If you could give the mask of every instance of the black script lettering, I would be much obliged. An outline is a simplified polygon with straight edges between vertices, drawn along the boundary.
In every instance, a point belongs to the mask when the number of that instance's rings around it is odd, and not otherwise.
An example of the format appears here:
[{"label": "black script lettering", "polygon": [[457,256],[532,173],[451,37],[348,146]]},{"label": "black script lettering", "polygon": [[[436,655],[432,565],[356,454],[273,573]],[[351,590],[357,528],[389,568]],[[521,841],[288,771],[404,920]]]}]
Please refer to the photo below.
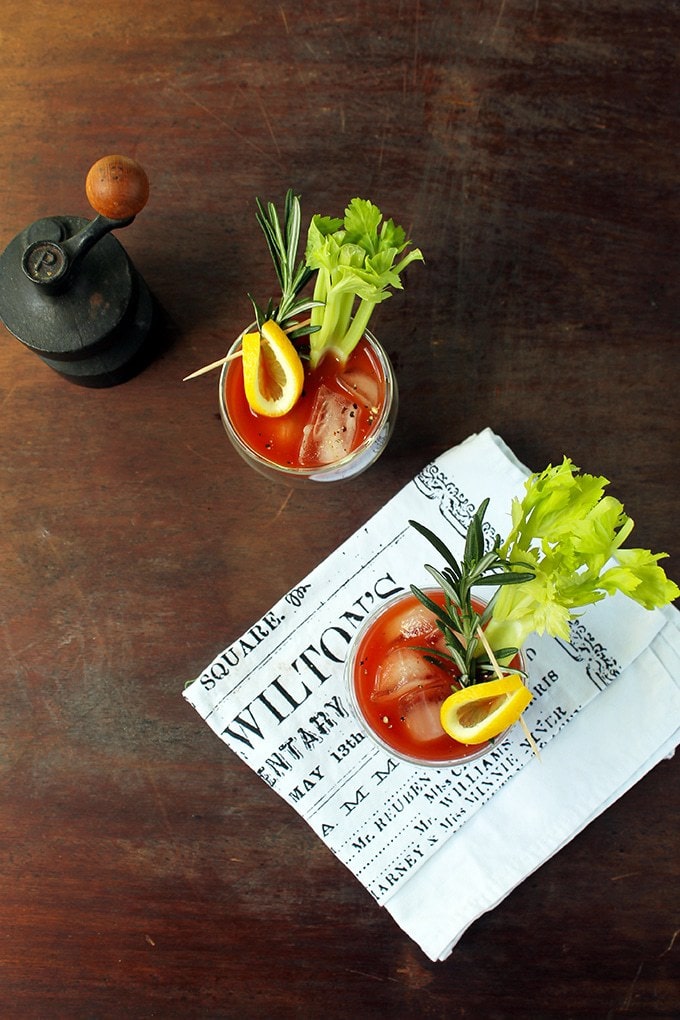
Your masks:
[{"label": "black script lettering", "polygon": [[324,703],[324,706],[336,712],[339,718],[343,718],[348,716],[348,712],[344,707],[338,695],[335,695],[328,701]]},{"label": "black script lettering", "polygon": [[238,654],[234,648],[230,647],[213,663],[207,672],[202,675],[201,682],[202,686],[207,690],[212,690],[216,685],[217,681],[224,679],[230,672],[230,667],[237,665],[239,658]]},{"label": "black script lettering", "polygon": [[[553,731],[559,730],[569,721],[573,714],[562,706],[558,706],[543,719],[539,720],[530,733],[539,747],[545,746],[549,734]],[[530,746],[528,741],[524,740],[521,745],[525,747]],[[541,737],[547,738],[541,741]]]},{"label": "black script lettering", "polygon": [[317,783],[323,779],[320,766],[316,766],[302,782],[301,787],[299,784],[291,790],[290,797],[293,802],[297,802],[301,799],[317,785]]},{"label": "black script lettering", "polygon": [[300,760],[302,757],[302,752],[297,747],[295,743],[295,736],[291,736],[284,743],[279,746],[279,751],[282,752],[287,751],[290,756],[293,760]]},{"label": "black script lettering", "polygon": [[[246,744],[250,749],[254,747],[245,731],[264,740],[261,729],[253,714],[251,705],[247,705],[222,732],[222,735],[227,735]],[[238,732],[232,728],[236,725],[241,726],[241,732]],[[247,712],[251,721],[243,717]]]},{"label": "black script lettering", "polygon": [[[374,586],[374,591],[376,596],[381,599],[387,599],[405,590],[403,586],[397,585],[393,578],[389,573],[383,577],[378,579]],[[386,588],[385,585],[390,583],[394,586],[391,588]]]},{"label": "black script lettering", "polygon": [[375,601],[375,596],[369,591],[364,594],[354,601],[353,605],[359,607],[365,616],[358,619],[363,619],[367,615],[370,610],[363,605],[363,599],[369,600],[369,608]]},{"label": "black script lettering", "polygon": [[494,789],[496,784],[495,785],[492,781],[484,780],[474,786],[465,797],[465,800],[471,804],[483,802],[489,793]]},{"label": "black script lettering", "polygon": [[372,834],[368,833],[368,834],[358,836],[352,843],[353,849],[359,852],[365,849],[368,844],[372,842],[376,837]]},{"label": "black script lettering", "polygon": [[389,811],[385,811],[382,815],[374,819],[374,824],[378,832],[383,832],[393,820],[393,817]]},{"label": "black script lettering", "polygon": [[440,805],[447,807],[452,807],[456,806],[457,802],[456,798],[464,795],[473,783],[472,777],[467,776],[463,776],[452,783],[451,793],[447,793],[440,798]]},{"label": "black script lettering", "polygon": [[276,783],[276,779],[266,772],[263,766],[257,769],[257,773],[271,788],[275,787]]},{"label": "black script lettering", "polygon": [[492,754],[484,757],[476,766],[476,774],[482,776],[488,773],[493,777],[504,778],[516,766],[517,762],[513,755],[508,752],[508,755],[498,756]]},{"label": "black script lettering", "polygon": [[305,597],[306,593],[312,586],[308,584],[309,585],[300,586],[288,592],[284,600],[297,609],[302,603]]},{"label": "black script lettering", "polygon": [[358,787],[355,792],[355,796],[353,800],[348,800],[342,803],[342,807],[348,815],[359,806],[360,803],[366,799],[367,795],[365,791],[360,787]]},{"label": "black script lettering", "polygon": [[459,810],[439,820],[439,827],[448,830],[455,829],[458,822],[465,818],[467,810],[463,804]]},{"label": "black script lettering", "polygon": [[409,788],[403,792],[402,796],[405,803],[408,804],[412,803],[420,793],[422,788],[419,782],[413,782]]},{"label": "black script lettering", "polygon": [[448,789],[453,780],[449,778],[450,779],[444,779],[443,782],[435,782],[430,785],[429,789],[425,789],[425,800],[431,804],[432,802],[437,800],[444,791],[444,789]]},{"label": "black script lettering", "polygon": [[269,766],[273,772],[276,778],[278,778],[283,774],[291,769],[292,767],[290,763],[286,761],[280,753],[276,752],[270,757],[265,760],[265,765]]},{"label": "black script lettering", "polygon": [[412,851],[403,858],[401,863],[394,865],[392,870],[384,875],[384,879],[390,887],[394,886],[425,856],[421,849],[416,847]]},{"label": "black script lettering", "polygon": [[[349,610],[342,614],[341,619],[345,620],[352,625],[356,631],[357,624],[361,623],[365,619],[365,615],[361,616]],[[354,604],[356,605],[356,601]]]},{"label": "black script lettering", "polygon": [[532,684],[532,692],[539,697],[547,693],[550,689],[559,679],[559,675],[555,670],[551,670],[538,681]]},{"label": "black script lettering", "polygon": [[234,648],[230,647],[221,654],[220,659],[224,661],[228,667],[232,668],[236,666],[239,660],[238,654]]},{"label": "black script lettering", "polygon": [[281,618],[277,617],[273,612],[269,612],[247,632],[255,639],[258,644],[267,637],[280,624]]},{"label": "black script lettering", "polygon": [[207,690],[213,690],[219,680],[224,679],[229,673],[229,668],[222,662],[217,659],[211,666],[208,672],[204,673],[201,678],[201,685]]},{"label": "black script lettering", "polygon": [[435,784],[428,790],[425,791],[425,797],[428,802],[431,802],[438,799],[445,790],[451,785],[452,781],[449,777],[444,782]]},{"label": "black script lettering", "polygon": [[273,611],[269,611],[263,616],[262,621],[269,629],[270,631],[274,631],[279,626],[283,619],[283,617],[278,617]]},{"label": "black script lettering", "polygon": [[[283,685],[278,676],[266,689],[267,691],[274,690],[280,694],[288,704],[292,710],[296,709],[308,699],[311,695],[311,690],[303,683],[304,696],[297,701]],[[258,697],[272,712],[280,723],[291,713],[281,714],[270,702],[263,691]]]},{"label": "black script lettering", "polygon": [[[245,634],[240,641],[240,645],[245,657],[250,652],[276,628],[281,621],[272,611],[264,616],[261,620],[252,626],[248,632],[248,636],[254,640],[255,644],[251,645],[245,639]],[[235,663],[230,664],[235,666]]]},{"label": "black script lettering", "polygon": [[[310,657],[307,653],[313,653],[317,656],[321,654],[311,643],[300,655],[299,658],[304,665],[323,683],[330,678],[331,674],[322,673],[318,666],[312,662]],[[297,659],[291,663],[291,667],[299,674],[300,670]]]},{"label": "black script lettering", "polygon": [[[279,725],[311,695],[311,691],[303,682],[302,689],[302,694],[297,700],[283,685],[279,676],[274,681],[270,684],[248,705],[242,710],[222,732],[243,743],[252,749],[253,745],[250,738],[256,736],[260,739],[265,739],[261,727],[255,718],[253,708],[256,702],[266,707]],[[282,711],[272,700],[274,695],[280,696],[288,706],[288,711]],[[250,722],[246,717],[246,713],[250,717]],[[235,728],[240,726],[240,731]]]},{"label": "black script lettering", "polygon": [[325,629],[322,634],[320,640],[320,646],[323,653],[326,657],[332,661],[339,663],[344,662],[346,656],[339,656],[331,651],[328,643],[327,636],[334,633],[340,636],[344,643],[342,647],[344,652],[351,641],[351,635],[340,627],[332,626]]},{"label": "black script lettering", "polygon": [[249,634],[259,643],[269,634],[269,630],[261,623],[257,623],[249,630]]},{"label": "black script lettering", "polygon": [[299,728],[298,733],[303,743],[305,750],[309,750],[315,743],[319,742],[320,738],[317,734],[303,728]]},{"label": "black script lettering", "polygon": [[379,785],[397,768],[399,763],[395,760],[389,757],[386,771],[380,770],[373,773],[373,778],[376,779]]},{"label": "black script lettering", "polygon": [[[236,667],[240,660],[239,652],[235,646],[230,646],[218,658],[201,678],[201,684],[206,690],[211,690],[216,686],[216,682],[228,676],[231,670]],[[244,638],[240,639],[239,646],[243,654],[243,658],[266,637],[281,623],[281,619],[271,611],[252,627],[248,633],[255,641],[255,645],[248,644]]]},{"label": "black script lettering", "polygon": [[374,823],[378,831],[382,831],[398,817],[417,797],[421,790],[419,783],[415,782],[400,795],[394,798],[384,809],[381,814],[374,819]]},{"label": "black script lettering", "polygon": [[331,719],[329,715],[325,712],[321,711],[309,718],[310,724],[316,726],[317,730],[322,736],[327,734],[331,729],[337,725],[336,721]]}]

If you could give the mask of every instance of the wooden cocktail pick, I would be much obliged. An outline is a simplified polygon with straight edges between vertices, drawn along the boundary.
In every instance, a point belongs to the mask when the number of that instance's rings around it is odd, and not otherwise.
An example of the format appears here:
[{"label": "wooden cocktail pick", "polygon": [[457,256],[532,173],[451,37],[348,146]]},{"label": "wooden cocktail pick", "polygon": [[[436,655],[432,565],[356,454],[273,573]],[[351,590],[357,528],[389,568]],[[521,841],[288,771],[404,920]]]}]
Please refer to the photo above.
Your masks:
[{"label": "wooden cocktail pick", "polygon": [[241,356],[242,352],[239,350],[232,354],[222,358],[199,369],[183,378],[183,381],[187,381],[207,373]]},{"label": "wooden cocktail pick", "polygon": [[[499,679],[503,677],[502,671],[497,661],[493,651],[481,626],[477,628],[477,635],[485,649],[496,674]],[[520,715],[519,721],[533,751],[538,760],[541,760],[538,747],[528,728],[522,715]]]},{"label": "wooden cocktail pick", "polygon": [[[183,381],[187,381],[207,373],[222,366],[230,361],[240,357],[242,352],[239,350],[199,369],[183,378]],[[284,332],[289,333],[293,331],[309,324],[312,319],[309,318],[301,322],[292,324]]]}]

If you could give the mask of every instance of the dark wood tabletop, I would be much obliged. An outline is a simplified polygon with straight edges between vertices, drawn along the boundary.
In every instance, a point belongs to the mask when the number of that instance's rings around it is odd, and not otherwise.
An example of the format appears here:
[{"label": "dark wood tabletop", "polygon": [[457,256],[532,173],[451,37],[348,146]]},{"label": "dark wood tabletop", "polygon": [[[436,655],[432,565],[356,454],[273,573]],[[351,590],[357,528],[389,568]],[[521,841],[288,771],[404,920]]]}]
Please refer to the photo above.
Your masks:
[{"label": "dark wood tabletop", "polygon": [[[101,156],[116,152],[139,160],[150,178],[150,201],[130,226],[115,232],[158,302],[156,344],[150,364],[123,385],[94,389],[71,384],[2,328],[0,339],[0,442],[2,701],[0,716],[0,1014],[6,1018],[515,1017],[672,1017],[679,1010],[678,760],[664,761],[466,933],[447,962],[432,963],[298,816],[217,738],[181,696],[184,685],[441,452],[490,425],[532,470],[569,455],[584,471],[604,474],[636,523],[635,545],[669,553],[668,574],[680,580],[678,396],[677,6],[666,1],[460,0],[277,3],[206,0],[34,3],[4,0],[0,13],[0,250],[32,221],[57,214],[93,217],[85,195],[87,169]],[[402,402],[393,441],[375,467],[355,481],[308,491],[269,482],[237,458],[219,421],[216,373],[183,383],[184,375],[222,356],[250,317],[249,290],[265,300],[275,289],[272,267],[255,219],[255,196],[280,203],[289,186],[302,195],[303,215],[339,212],[354,194],[371,199],[406,228],[427,261],[410,269],[405,290],[379,308],[372,323],[395,364]]]}]

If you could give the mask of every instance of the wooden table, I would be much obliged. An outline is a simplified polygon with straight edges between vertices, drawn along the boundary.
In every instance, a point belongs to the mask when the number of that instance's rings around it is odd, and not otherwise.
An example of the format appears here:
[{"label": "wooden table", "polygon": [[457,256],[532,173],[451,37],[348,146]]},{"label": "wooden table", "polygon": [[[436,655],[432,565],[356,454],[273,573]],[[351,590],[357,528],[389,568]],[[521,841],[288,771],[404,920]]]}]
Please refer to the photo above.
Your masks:
[{"label": "wooden table", "polygon": [[[668,572],[678,580],[677,162],[673,94],[678,11],[665,2],[576,4],[562,0],[267,3],[211,0],[34,3],[4,0],[1,12],[0,246],[37,218],[57,213],[91,216],[83,185],[90,163],[112,151],[137,158],[151,178],[150,203],[119,236],[162,307],[162,350],[146,370],[122,386],[96,390],[70,385],[5,332],[0,345],[2,706],[0,716],[0,1014],[7,1018],[230,1017],[671,1017],[678,1008],[678,764],[665,761],[494,910],[474,924],[446,963],[432,964],[298,817],[217,739],[181,697],[182,686],[438,454],[488,424],[534,469],[569,454],[583,470],[605,474],[636,523],[636,545],[670,552]],[[248,290],[266,300],[275,284],[262,237],[254,226],[255,195],[280,202],[289,185],[302,194],[304,213],[340,211],[354,194],[368,197],[407,228],[428,261],[410,271],[406,291],[378,309],[374,323],[396,366],[401,392],[400,418],[390,448],[367,476],[339,487],[293,492],[264,480],[235,457],[218,418],[216,375],[183,384],[185,374],[219,357],[249,318]]]}]

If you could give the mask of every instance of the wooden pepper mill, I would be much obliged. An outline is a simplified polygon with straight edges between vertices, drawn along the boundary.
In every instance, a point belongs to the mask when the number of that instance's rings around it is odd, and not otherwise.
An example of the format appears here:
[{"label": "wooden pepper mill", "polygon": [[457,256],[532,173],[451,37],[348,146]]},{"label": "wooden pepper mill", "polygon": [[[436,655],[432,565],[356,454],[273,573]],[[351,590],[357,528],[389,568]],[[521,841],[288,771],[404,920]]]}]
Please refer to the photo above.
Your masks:
[{"label": "wooden pepper mill", "polygon": [[35,221],[12,240],[0,258],[0,318],[9,331],[53,369],[72,382],[89,387],[106,387],[125,381],[142,368],[149,354],[146,349],[153,318],[153,300],[146,285],[112,231],[129,225],[146,204],[149,192],[148,176],[139,164],[125,156],[111,155],[98,160],[87,173],[85,193],[97,216],[91,221],[75,216],[59,215]]}]

